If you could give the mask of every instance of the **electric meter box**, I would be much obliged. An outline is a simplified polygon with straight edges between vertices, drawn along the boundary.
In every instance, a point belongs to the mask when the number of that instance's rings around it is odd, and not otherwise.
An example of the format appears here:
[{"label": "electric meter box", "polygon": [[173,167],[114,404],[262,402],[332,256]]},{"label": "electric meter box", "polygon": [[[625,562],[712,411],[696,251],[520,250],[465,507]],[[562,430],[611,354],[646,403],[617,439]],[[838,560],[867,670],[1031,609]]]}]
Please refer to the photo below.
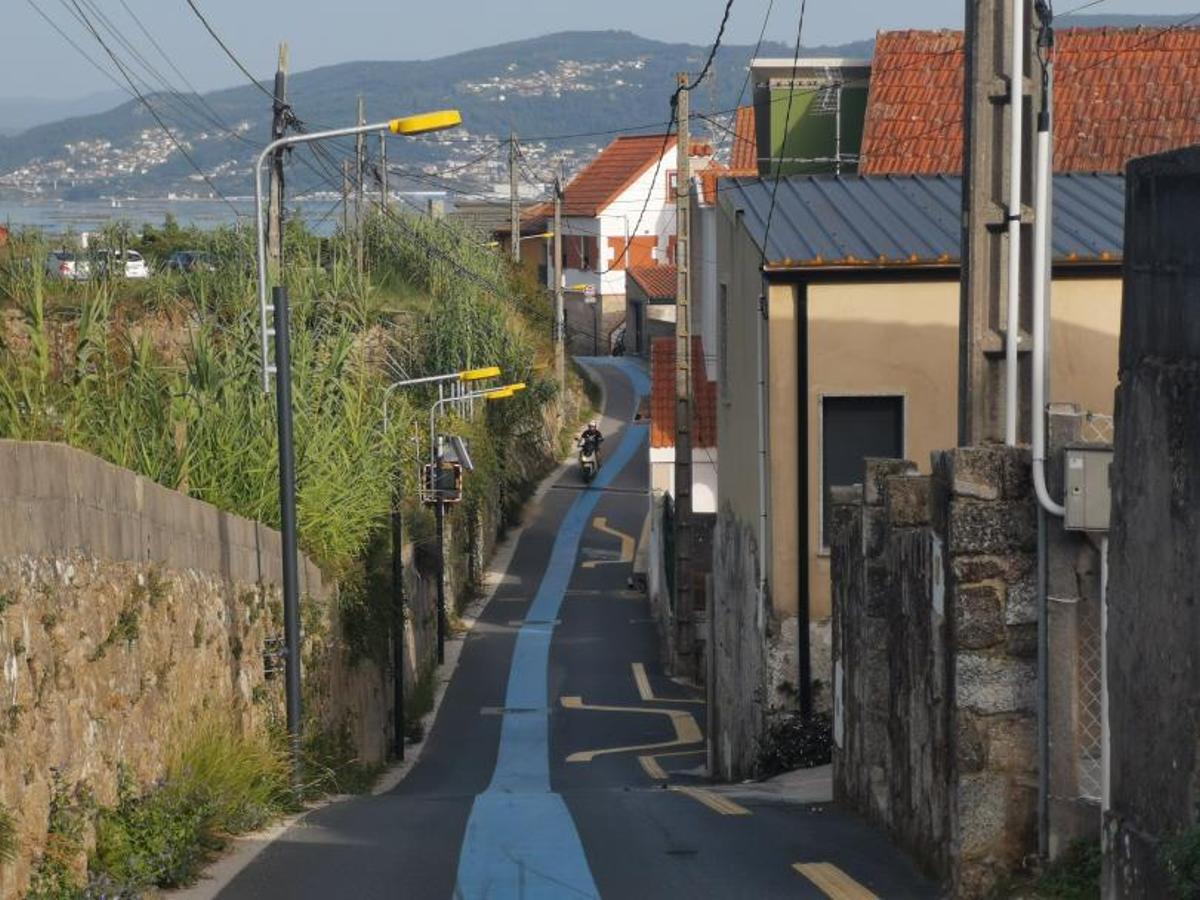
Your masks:
[{"label": "electric meter box", "polygon": [[1107,532],[1109,528],[1111,497],[1110,479],[1109,475],[1113,452],[1110,447],[1093,445],[1083,446],[1067,446],[1064,452],[1065,466],[1065,526],[1067,530],[1098,532]]}]

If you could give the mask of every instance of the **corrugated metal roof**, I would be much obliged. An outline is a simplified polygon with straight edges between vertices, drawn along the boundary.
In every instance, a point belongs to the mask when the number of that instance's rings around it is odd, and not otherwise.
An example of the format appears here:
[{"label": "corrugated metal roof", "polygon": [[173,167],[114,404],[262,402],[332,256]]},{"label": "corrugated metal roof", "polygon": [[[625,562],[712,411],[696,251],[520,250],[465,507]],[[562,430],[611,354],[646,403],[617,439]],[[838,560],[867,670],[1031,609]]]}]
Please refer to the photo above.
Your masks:
[{"label": "corrugated metal roof", "polygon": [[[961,177],[955,176],[849,176],[811,175],[780,179],[766,253],[768,268],[875,267],[958,265],[961,234]],[[1055,262],[1117,262],[1122,256],[1124,212],[1124,178],[1116,174],[1069,174],[1054,176],[1053,254]],[[755,242],[762,247],[774,181],[760,178],[735,178],[724,183],[720,202],[745,213],[744,224]]]}]

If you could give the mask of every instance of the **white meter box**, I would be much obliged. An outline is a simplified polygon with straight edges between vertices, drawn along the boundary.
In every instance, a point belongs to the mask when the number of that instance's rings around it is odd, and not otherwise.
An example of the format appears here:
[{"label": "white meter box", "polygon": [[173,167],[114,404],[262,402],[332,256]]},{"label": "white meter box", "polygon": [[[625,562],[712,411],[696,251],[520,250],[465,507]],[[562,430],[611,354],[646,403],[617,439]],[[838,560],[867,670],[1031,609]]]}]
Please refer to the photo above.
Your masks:
[{"label": "white meter box", "polygon": [[1105,532],[1109,530],[1111,495],[1109,475],[1113,452],[1110,447],[1093,446],[1070,446],[1065,449],[1065,526],[1067,530]]}]

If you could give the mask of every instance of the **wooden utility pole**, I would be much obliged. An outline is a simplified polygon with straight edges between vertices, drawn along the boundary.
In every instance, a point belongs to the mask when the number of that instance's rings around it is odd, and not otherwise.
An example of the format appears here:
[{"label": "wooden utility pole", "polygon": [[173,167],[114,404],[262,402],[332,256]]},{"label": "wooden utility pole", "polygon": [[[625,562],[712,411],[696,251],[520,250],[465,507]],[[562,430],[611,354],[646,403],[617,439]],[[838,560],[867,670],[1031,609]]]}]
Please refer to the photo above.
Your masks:
[{"label": "wooden utility pole", "polygon": [[[1009,215],[1021,216],[1021,253],[1024,260],[1032,257],[1032,114],[1041,105],[1041,84],[1037,75],[1035,18],[1027,8],[1023,72],[1011,73],[1013,0],[966,0],[963,178],[963,220],[960,316],[958,441],[963,446],[1002,441],[1005,436],[1005,335],[1007,303],[1009,240],[1005,231]],[[1008,196],[1011,168],[1007,147],[1014,113],[1023,117],[1023,134],[1031,138],[1023,152],[1021,209],[1008,209]],[[1023,322],[1031,322],[1032,266],[1024,266],[1021,275],[1021,314]],[[1028,340],[1021,339],[1019,395],[1028,398],[1031,373]],[[1024,433],[1030,417],[1017,413]],[[1028,399],[1021,403],[1028,410]]]},{"label": "wooden utility pole", "polygon": [[[268,201],[267,228],[267,249],[268,263],[274,280],[278,282],[282,267],[284,175],[283,168],[284,150],[278,149],[272,155]],[[274,85],[272,141],[284,137],[288,122],[286,95],[286,86],[288,66],[288,46],[286,42],[279,45],[277,68]]]},{"label": "wooden utility pole", "polygon": [[566,379],[565,370],[565,332],[562,266],[562,220],[563,182],[561,162],[560,162],[554,185],[553,254],[552,270],[554,297],[554,325],[553,336],[555,348],[555,366],[560,389],[565,396]]},{"label": "wooden utility pole", "polygon": [[696,674],[692,556],[692,388],[690,281],[690,147],[688,75],[679,73],[676,112],[677,119],[676,178],[676,255],[677,277],[676,320],[676,418],[675,426],[674,507],[675,554],[674,569],[676,639],[676,657],[688,675]]},{"label": "wooden utility pole", "polygon": [[381,133],[379,151],[379,179],[381,212],[385,214],[389,211],[389,187],[387,153],[387,133]]},{"label": "wooden utility pole", "polygon": [[[363,246],[364,230],[363,208],[364,204],[365,144],[365,134],[360,133],[356,135],[355,148],[355,155],[356,179],[354,184],[355,194],[355,239],[357,272],[361,277],[364,267]],[[357,99],[357,124],[361,126],[366,124],[364,97],[360,94]]]},{"label": "wooden utility pole", "polygon": [[521,257],[519,183],[517,168],[517,138],[514,132],[510,132],[508,168],[509,167],[511,244],[512,258],[514,262],[519,262]]}]

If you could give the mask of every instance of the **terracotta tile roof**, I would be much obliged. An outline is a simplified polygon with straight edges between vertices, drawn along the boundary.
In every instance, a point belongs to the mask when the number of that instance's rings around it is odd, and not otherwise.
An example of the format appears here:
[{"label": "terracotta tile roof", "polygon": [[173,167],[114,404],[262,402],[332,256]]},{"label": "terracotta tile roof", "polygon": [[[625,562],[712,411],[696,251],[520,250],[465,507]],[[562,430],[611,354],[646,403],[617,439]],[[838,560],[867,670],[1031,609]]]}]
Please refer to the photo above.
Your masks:
[{"label": "terracotta tile roof", "polygon": [[663,152],[671,152],[677,140],[672,136],[664,141],[664,135],[619,136],[570,181],[564,192],[563,215],[594,217],[657,161]]},{"label": "terracotta tile roof", "polygon": [[[664,135],[619,136],[570,181],[564,190],[563,215],[594,217],[656,163],[663,153],[672,153],[677,143],[673,135],[664,142]],[[713,147],[705,142],[693,141],[690,155],[697,157],[710,157],[713,153]],[[667,165],[674,168],[673,154]]]},{"label": "terracotta tile roof", "polygon": [[738,107],[734,125],[733,145],[731,151],[730,167],[735,171],[758,172],[755,110],[752,105]]},{"label": "terracotta tile roof", "polygon": [[[656,338],[651,345],[651,392],[650,396],[651,444],[653,448],[675,447],[675,379],[676,343],[674,338]],[[701,338],[695,335],[692,339],[693,386],[693,446],[696,449],[717,447],[716,383],[707,379]]]},{"label": "terracotta tile roof", "polygon": [[[1200,28],[1151,29],[1082,28],[1062,30],[1056,35],[1054,168],[1060,172],[1100,171],[1119,172],[1130,158],[1200,142]],[[861,152],[861,174],[955,174],[962,170],[963,35],[956,31],[900,31],[880,33],[877,38]]]},{"label": "terracotta tile roof", "polygon": [[677,268],[671,264],[661,266],[632,266],[627,271],[627,277],[635,281],[650,300],[675,300],[677,288]]}]

